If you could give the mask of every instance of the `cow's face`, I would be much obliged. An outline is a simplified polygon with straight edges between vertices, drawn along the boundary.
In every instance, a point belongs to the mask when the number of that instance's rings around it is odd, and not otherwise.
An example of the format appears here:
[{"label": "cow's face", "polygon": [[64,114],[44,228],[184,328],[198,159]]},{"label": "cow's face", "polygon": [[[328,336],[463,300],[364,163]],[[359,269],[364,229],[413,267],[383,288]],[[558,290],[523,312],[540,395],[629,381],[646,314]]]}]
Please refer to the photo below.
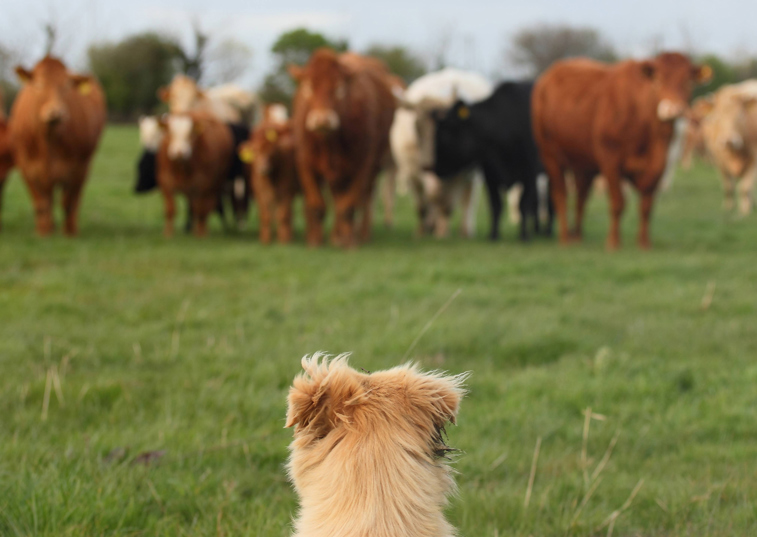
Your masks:
[{"label": "cow's face", "polygon": [[68,72],[64,64],[59,60],[48,56],[44,58],[30,71],[20,66],[16,67],[16,72],[20,80],[33,94],[38,104],[39,114],[37,120],[51,132],[59,125],[67,121],[69,117],[69,111],[66,102],[74,94],[88,95],[91,91],[93,82],[91,78],[83,75],[76,75]]},{"label": "cow's face", "polygon": [[276,161],[281,158],[283,154],[293,149],[293,138],[290,123],[276,123],[268,121],[262,124],[256,130],[251,141],[240,147],[239,155],[242,161],[251,165],[253,173],[264,176],[270,175]]},{"label": "cow's face", "polygon": [[652,81],[656,89],[658,98],[657,116],[660,121],[673,121],[680,117],[686,112],[693,88],[696,83],[704,83],[710,79],[712,72],[708,66],[694,66],[687,57],[679,53],[662,53],[652,60],[639,63],[643,75]]},{"label": "cow's face", "polygon": [[327,49],[320,49],[313,54],[309,63],[304,69],[290,66],[289,70],[290,74],[299,84],[297,97],[305,106],[307,110],[305,121],[305,127],[310,133],[325,135],[338,131],[341,125],[341,121],[339,111],[343,109],[343,104],[348,96],[350,80],[353,75],[352,70],[340,62],[336,53]]},{"label": "cow's face", "polygon": [[184,115],[171,115],[166,119],[161,121],[161,125],[165,131],[168,139],[167,152],[169,159],[177,161],[186,161],[190,159],[192,155],[192,149],[195,141],[202,131],[202,125],[192,119],[192,117]]},{"label": "cow's face", "polygon": [[196,83],[190,78],[184,75],[177,75],[168,87],[158,89],[158,96],[164,103],[168,104],[170,112],[175,114],[180,113],[187,113],[194,109],[199,101],[204,98],[203,92],[198,88]]},{"label": "cow's face", "polygon": [[472,122],[470,106],[459,100],[442,116],[437,115],[435,119],[435,159],[434,172],[441,177],[448,177],[459,173],[474,162],[476,150],[476,144]]}]

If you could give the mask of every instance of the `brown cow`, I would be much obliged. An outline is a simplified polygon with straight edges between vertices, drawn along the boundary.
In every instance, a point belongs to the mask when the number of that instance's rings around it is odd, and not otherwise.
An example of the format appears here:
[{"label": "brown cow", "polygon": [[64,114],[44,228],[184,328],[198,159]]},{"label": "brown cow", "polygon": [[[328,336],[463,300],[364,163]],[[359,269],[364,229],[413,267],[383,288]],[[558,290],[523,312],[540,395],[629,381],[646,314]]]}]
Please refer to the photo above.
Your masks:
[{"label": "brown cow", "polygon": [[694,66],[686,56],[676,53],[663,53],[648,61],[629,60],[611,66],[586,59],[575,59],[558,62],[545,72],[535,85],[532,100],[534,133],[546,170],[550,177],[551,192],[559,222],[559,235],[562,243],[567,243],[571,237],[568,231],[565,172],[569,170],[574,173],[577,193],[575,230],[572,238],[581,239],[584,208],[594,177],[600,173],[606,178],[610,202],[611,222],[607,243],[608,249],[617,249],[620,244],[619,223],[624,207],[624,198],[621,179],[626,177],[641,194],[641,217],[638,241],[641,248],[650,248],[648,225],[655,191],[666,166],[668,147],[673,135],[674,121],[686,111],[694,82],[706,80],[711,75],[709,67]]},{"label": "brown cow", "polygon": [[193,233],[197,236],[205,236],[207,232],[207,217],[214,210],[225,179],[234,149],[234,144],[232,134],[225,124],[209,114],[201,112],[191,112],[184,114],[172,114],[162,118],[160,124],[165,133],[157,157],[157,181],[164,198],[165,214],[164,234],[167,238],[173,236],[175,211],[174,195],[178,192],[185,195],[191,208]]},{"label": "brown cow", "polygon": [[357,210],[362,212],[362,222],[359,237],[363,242],[369,237],[371,222],[371,199],[376,176],[385,160],[389,148],[388,135],[396,105],[389,73],[381,61],[348,53],[340,55],[329,49],[318,49],[304,68],[290,66],[290,73],[299,83],[295,97],[293,121],[298,171],[305,197],[308,245],[317,245],[323,242],[322,226],[325,213],[325,203],[322,191],[323,181],[329,185],[335,208],[335,222],[331,237],[334,244],[349,247],[357,244],[354,222]]},{"label": "brown cow", "polygon": [[64,232],[68,235],[75,235],[78,230],[78,211],[82,189],[88,173],[92,157],[98,144],[106,119],[105,97],[100,86],[92,76],[72,74],[59,59],[46,56],[30,71],[18,66],[15,71],[24,84],[13,105],[9,126],[14,159],[22,174],[33,199],[37,234],[45,236],[55,229],[52,215],[53,191],[57,186],[63,189],[62,203],[65,215]]},{"label": "brown cow", "polygon": [[282,243],[290,243],[293,237],[292,220],[292,208],[295,196],[301,191],[297,175],[292,124],[286,117],[286,109],[279,105],[272,105],[266,108],[263,120],[253,132],[249,141],[239,146],[240,158],[251,166],[251,185],[258,203],[261,242],[267,244],[271,242],[272,237],[271,208],[275,208],[278,241]]},{"label": "brown cow", "polygon": [[[13,158],[10,144],[10,140],[8,124],[5,114],[4,101],[3,103],[2,94],[0,94],[0,212],[2,208],[3,191],[5,182],[9,173],[13,166]],[[0,220],[0,230],[2,227],[2,223]]]}]

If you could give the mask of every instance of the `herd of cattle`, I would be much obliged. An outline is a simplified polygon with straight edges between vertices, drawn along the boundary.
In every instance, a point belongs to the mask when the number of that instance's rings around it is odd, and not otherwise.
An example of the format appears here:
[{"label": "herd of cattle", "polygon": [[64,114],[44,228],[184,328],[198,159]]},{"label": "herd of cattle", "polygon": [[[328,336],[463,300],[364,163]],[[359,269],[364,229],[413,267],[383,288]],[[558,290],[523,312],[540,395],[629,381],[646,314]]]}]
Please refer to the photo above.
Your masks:
[{"label": "herd of cattle", "polygon": [[[412,192],[418,217],[418,234],[447,235],[452,211],[459,206],[464,212],[462,234],[473,235],[478,177],[482,173],[491,211],[490,238],[498,238],[503,204],[502,193],[507,190],[511,219],[520,223],[520,237],[526,241],[532,232],[549,234],[556,215],[561,243],[581,239],[585,203],[595,179],[601,175],[609,195],[611,219],[607,245],[611,250],[620,246],[619,221],[624,209],[624,179],[641,194],[639,247],[650,247],[649,222],[655,192],[683,149],[685,167],[695,151],[710,157],[723,174],[727,206],[733,206],[734,185],[738,183],[740,212],[749,213],[757,165],[757,80],[726,87],[689,105],[692,89],[712,76],[709,67],[695,65],[683,54],[665,53],[648,60],[629,60],[610,65],[579,58],[557,62],[534,82],[505,82],[495,87],[477,74],[448,68],[422,77],[408,87],[375,58],[323,49],[316,51],[304,67],[289,67],[297,88],[290,117],[284,105],[270,104],[259,110],[255,97],[232,85],[202,90],[188,77],[178,76],[158,93],[170,112],[139,120],[143,153],[138,166],[137,193],[159,188],[165,202],[165,235],[174,234],[175,196],[182,193],[188,200],[187,227],[197,235],[206,235],[208,217],[217,210],[225,222],[224,207],[230,202],[237,224],[246,217],[251,197],[258,203],[260,241],[269,243],[275,235],[279,242],[292,241],[293,204],[297,196],[304,196],[307,244],[314,246],[324,243],[323,226],[328,204],[333,210],[332,244],[350,248],[369,240],[377,177],[383,173],[384,220],[391,225],[395,192]],[[23,85],[6,120],[0,107],[0,195],[10,168],[17,166],[33,199],[37,233],[45,236],[53,231],[52,207],[55,189],[61,189],[65,234],[77,234],[77,212],[84,183],[106,120],[105,97],[94,77],[71,73],[60,60],[47,56],[31,70],[16,68]],[[575,191],[575,221],[569,230],[567,202],[569,191]]]}]

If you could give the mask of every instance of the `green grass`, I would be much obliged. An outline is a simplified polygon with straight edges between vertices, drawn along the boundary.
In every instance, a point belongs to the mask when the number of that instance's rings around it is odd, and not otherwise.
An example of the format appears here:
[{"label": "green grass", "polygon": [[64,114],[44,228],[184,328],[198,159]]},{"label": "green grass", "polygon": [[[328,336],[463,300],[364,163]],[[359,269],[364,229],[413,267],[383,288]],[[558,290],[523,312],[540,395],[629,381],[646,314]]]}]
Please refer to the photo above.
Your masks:
[{"label": "green grass", "polygon": [[[162,204],[157,194],[139,198],[130,193],[138,147],[135,128],[108,129],[83,198],[80,238],[35,238],[29,199],[17,174],[7,184],[0,241],[0,536],[65,536],[288,535],[297,500],[282,470],[292,432],[283,429],[286,393],[304,353],[353,351],[352,365],[373,370],[397,365],[423,327],[458,288],[462,293],[428,330],[410,356],[425,367],[474,373],[450,443],[464,452],[456,463],[460,492],[449,508],[449,518],[466,536],[606,536],[602,522],[625,502],[641,479],[644,484],[614,525],[614,536],[748,536],[757,533],[757,310],[757,217],[738,219],[722,214],[720,186],[714,171],[704,165],[679,175],[673,189],[659,197],[653,224],[654,251],[645,253],[635,249],[635,200],[624,218],[624,250],[611,255],[603,251],[607,222],[604,194],[592,198],[585,244],[567,249],[544,239],[523,246],[508,227],[501,242],[416,240],[410,201],[400,200],[397,227],[390,231],[377,224],[373,242],[357,251],[309,250],[303,246],[301,218],[296,245],[261,247],[252,231],[224,235],[217,223],[207,241],[179,235],[169,242],[162,238]],[[42,417],[47,375],[57,372],[62,399],[52,389],[46,421]],[[529,508],[523,506],[536,443],[542,439]],[[582,463],[584,412],[588,407],[606,419],[592,421]],[[166,454],[153,465],[131,464],[137,454],[164,449]],[[617,441],[593,488],[590,479],[617,433]],[[701,301],[710,281],[715,285],[711,307],[702,311]],[[489,214],[483,202],[479,217],[479,238],[484,236]],[[126,456],[106,457],[120,447]]]}]

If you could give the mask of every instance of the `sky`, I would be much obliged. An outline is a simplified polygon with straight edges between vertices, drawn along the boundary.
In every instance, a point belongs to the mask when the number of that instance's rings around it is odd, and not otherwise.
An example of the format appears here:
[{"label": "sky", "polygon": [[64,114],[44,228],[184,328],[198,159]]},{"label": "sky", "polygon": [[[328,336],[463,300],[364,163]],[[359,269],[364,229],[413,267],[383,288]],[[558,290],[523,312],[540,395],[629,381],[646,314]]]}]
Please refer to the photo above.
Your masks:
[{"label": "sky", "polygon": [[0,0],[0,44],[18,51],[26,62],[33,63],[43,52],[44,42],[43,25],[54,19],[60,28],[56,53],[77,69],[86,67],[86,46],[93,41],[116,40],[133,33],[148,30],[168,32],[189,43],[192,21],[196,21],[216,39],[234,38],[243,42],[254,51],[251,65],[242,82],[254,86],[271,66],[270,47],[281,33],[301,26],[348,40],[352,48],[359,51],[374,43],[405,45],[428,59],[446,42],[449,64],[478,71],[492,78],[507,77],[516,71],[507,61],[507,46],[513,34],[521,28],[540,23],[562,23],[599,29],[623,55],[644,56],[656,47],[687,50],[697,53],[712,52],[736,58],[748,54],[757,55],[757,2],[742,0],[527,0],[523,1],[459,0],[381,0],[369,2],[354,0],[120,0]]}]

